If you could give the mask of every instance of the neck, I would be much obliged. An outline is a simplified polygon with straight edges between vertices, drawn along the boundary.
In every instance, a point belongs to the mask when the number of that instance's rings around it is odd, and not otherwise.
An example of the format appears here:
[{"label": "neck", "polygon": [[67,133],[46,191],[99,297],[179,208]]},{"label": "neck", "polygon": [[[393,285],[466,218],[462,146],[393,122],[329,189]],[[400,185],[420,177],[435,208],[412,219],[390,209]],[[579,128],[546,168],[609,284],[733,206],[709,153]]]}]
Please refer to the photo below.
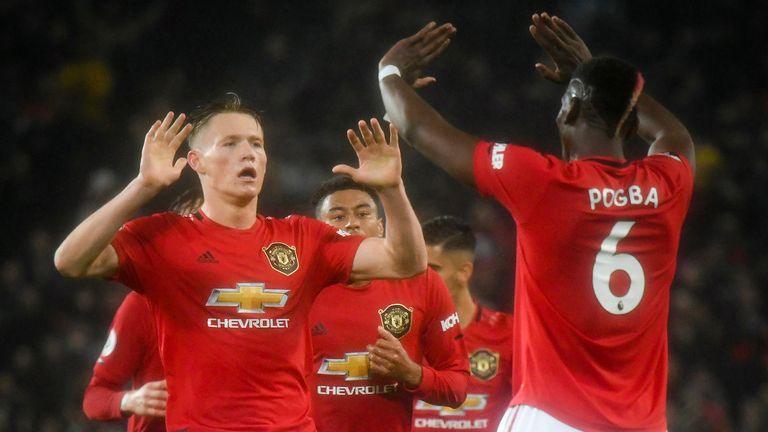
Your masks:
[{"label": "neck", "polygon": [[604,130],[590,127],[583,127],[575,131],[571,139],[570,152],[567,156],[568,161],[572,161],[592,157],[610,157],[620,159],[624,159],[623,146],[623,142],[619,137],[609,138]]},{"label": "neck", "polygon": [[237,229],[247,229],[252,227],[257,219],[257,209],[258,197],[254,197],[250,202],[242,205],[226,200],[219,196],[213,196],[216,194],[206,194],[204,202],[201,209],[208,218],[221,225]]},{"label": "neck", "polygon": [[457,292],[452,292],[452,297],[459,319],[460,325],[462,329],[466,328],[470,323],[475,313],[477,307],[472,298],[467,287],[463,287]]}]

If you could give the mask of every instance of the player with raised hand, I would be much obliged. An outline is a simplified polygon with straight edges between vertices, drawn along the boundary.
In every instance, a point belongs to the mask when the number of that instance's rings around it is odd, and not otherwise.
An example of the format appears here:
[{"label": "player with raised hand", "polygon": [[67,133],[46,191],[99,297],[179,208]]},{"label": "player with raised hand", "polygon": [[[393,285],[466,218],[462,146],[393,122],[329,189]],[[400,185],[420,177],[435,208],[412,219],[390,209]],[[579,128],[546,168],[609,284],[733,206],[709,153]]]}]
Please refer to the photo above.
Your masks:
[{"label": "player with raised hand", "polygon": [[[123,301],[115,314],[105,345],[94,367],[93,375],[84,395],[83,408],[86,415],[90,420],[108,421],[119,420],[129,416],[128,432],[144,432],[165,431],[165,408],[168,394],[156,338],[156,332],[152,314],[146,299],[134,292],[130,292]],[[131,386],[130,390],[123,389],[129,382]]]},{"label": "player with raised hand", "polygon": [[[423,399],[439,405],[459,406],[465,398],[468,376],[466,353],[451,298],[445,285],[434,271],[428,270],[416,277],[400,280],[376,280],[340,283],[324,288],[313,305],[310,316],[314,364],[309,380],[312,397],[312,416],[320,432],[369,431],[411,431],[412,406],[415,399]],[[355,235],[378,237],[385,235],[384,222],[379,212],[376,192],[346,176],[336,176],[321,184],[312,197],[316,217],[321,221]],[[363,137],[366,146],[377,145],[369,139],[384,140],[378,122],[372,122],[373,135]],[[391,140],[397,140],[396,131],[391,131]]]},{"label": "player with raised hand", "polygon": [[[407,198],[401,178],[399,154],[396,144],[360,147],[352,143],[360,161],[360,168],[337,167],[378,190],[385,213],[392,220],[386,237],[364,239],[297,215],[279,220],[256,213],[267,164],[264,135],[259,115],[242,105],[236,94],[228,94],[225,99],[200,107],[191,117],[191,124],[183,127],[184,117],[169,113],[163,121],[155,123],[146,136],[139,173],[122,192],[82,222],[62,243],[54,256],[57,269],[66,276],[111,278],[146,296],[153,312],[168,389],[166,423],[169,430],[208,431],[260,430],[279,431],[313,431],[306,380],[309,343],[306,321],[312,301],[323,287],[350,280],[410,277],[426,270],[426,253],[420,226]],[[199,211],[187,216],[167,212],[127,221],[163,188],[177,180],[186,162],[197,172],[205,199]],[[175,160],[175,152],[188,135],[190,149],[186,158]]]},{"label": "player with raised hand", "polygon": [[476,239],[471,227],[459,218],[451,216],[439,216],[423,223],[422,228],[427,246],[429,267],[438,273],[447,286],[456,309],[469,357],[470,375],[465,402],[457,408],[441,406],[422,400],[415,401],[412,431],[448,431],[455,430],[496,431],[511,398],[512,340],[513,323],[511,314],[491,310],[477,303],[472,297],[470,291],[470,280],[473,274]]},{"label": "player with raised hand", "polygon": [[[395,44],[380,61],[380,90],[388,114],[410,144],[457,179],[500,201],[515,219],[518,233],[513,350],[513,400],[499,431],[614,431],[619,430],[666,431],[667,331],[670,286],[674,277],[680,232],[692,196],[694,147],[688,132],[678,119],[643,91],[643,76],[626,62],[613,58],[592,58],[584,42],[561,19],[535,14],[530,32],[555,62],[555,68],[536,65],[545,78],[566,84],[557,121],[563,159],[510,143],[491,143],[461,131],[447,122],[411,88],[419,73],[444,48],[455,31],[451,24],[425,26],[420,32]],[[651,145],[647,157],[636,161],[625,160],[622,146],[636,132]]]}]

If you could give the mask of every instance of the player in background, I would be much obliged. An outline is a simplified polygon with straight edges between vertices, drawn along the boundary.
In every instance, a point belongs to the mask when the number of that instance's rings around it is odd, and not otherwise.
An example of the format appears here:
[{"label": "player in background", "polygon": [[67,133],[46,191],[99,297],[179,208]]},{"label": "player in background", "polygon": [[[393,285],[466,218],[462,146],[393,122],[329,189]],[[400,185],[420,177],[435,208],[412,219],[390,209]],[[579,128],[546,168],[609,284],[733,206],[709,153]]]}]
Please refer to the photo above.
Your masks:
[{"label": "player in background", "polygon": [[[310,345],[306,323],[312,301],[323,287],[350,280],[410,277],[426,270],[426,253],[419,224],[408,201],[401,178],[401,163],[395,126],[390,126],[390,142],[375,119],[358,124],[363,141],[350,129],[346,134],[358,156],[359,169],[340,164],[333,169],[377,190],[386,214],[393,219],[386,237],[362,239],[312,219],[296,216],[278,220],[256,213],[267,161],[263,128],[257,113],[241,105],[236,94],[228,94],[225,100],[203,106],[192,115],[191,124],[184,126],[184,114],[174,120],[173,112],[154,124],[146,135],[139,172],[123,191],[80,224],[63,242],[54,256],[57,269],[66,276],[112,278],[145,295],[153,311],[168,390],[166,425],[170,431],[315,431],[309,412],[309,396],[306,379]],[[163,188],[176,181],[187,162],[199,176],[205,202],[195,214],[184,216],[169,212],[127,221]],[[186,158],[175,159],[175,153],[188,135],[190,148]]]},{"label": "player in background", "polygon": [[[670,287],[674,277],[681,228],[690,202],[693,185],[694,145],[686,128],[667,109],[643,92],[643,77],[633,66],[615,58],[593,58],[585,44],[563,20],[537,13],[529,30],[536,41],[555,62],[555,69],[537,63],[536,68],[546,78],[564,85],[557,123],[563,159],[511,143],[492,143],[467,134],[449,124],[410,87],[423,68],[446,48],[455,27],[430,23],[415,35],[397,42],[380,61],[380,88],[387,113],[409,143],[452,176],[502,203],[517,222],[517,238],[513,353],[513,401],[498,430],[508,431],[666,431],[667,335]],[[650,146],[647,157],[633,162],[625,160],[622,146],[637,132]]]},{"label": "player in background", "polygon": [[427,246],[429,267],[440,275],[448,288],[457,311],[461,328],[464,334],[464,342],[469,356],[470,376],[465,402],[458,408],[445,407],[418,400],[414,407],[413,431],[447,431],[456,430],[495,431],[511,399],[512,343],[512,315],[487,309],[473,300],[469,289],[475,253],[475,236],[470,226],[460,219],[452,216],[440,216],[423,223],[422,228]]},{"label": "player in background", "polygon": [[[129,415],[128,432],[165,432],[165,408],[168,395],[158,348],[154,322],[147,300],[135,292],[130,292],[125,298],[115,314],[106,343],[95,365],[92,378],[85,391],[83,403],[84,412],[89,419],[103,421],[121,420]],[[131,390],[125,390],[125,385],[130,382]]]},{"label": "player in background", "polygon": [[[468,378],[467,356],[454,307],[444,283],[434,271],[428,271],[412,278],[400,280],[373,280],[334,284],[326,288],[318,295],[310,314],[310,323],[314,356],[313,371],[309,381],[312,398],[312,415],[320,432],[367,431],[410,431],[414,398],[422,398],[436,404],[458,406],[464,401]],[[313,195],[312,202],[319,220],[352,234],[370,238],[382,237],[385,233],[384,222],[379,212],[375,190],[356,183],[349,176],[336,176],[322,184]],[[422,365],[425,359],[430,366]]]}]

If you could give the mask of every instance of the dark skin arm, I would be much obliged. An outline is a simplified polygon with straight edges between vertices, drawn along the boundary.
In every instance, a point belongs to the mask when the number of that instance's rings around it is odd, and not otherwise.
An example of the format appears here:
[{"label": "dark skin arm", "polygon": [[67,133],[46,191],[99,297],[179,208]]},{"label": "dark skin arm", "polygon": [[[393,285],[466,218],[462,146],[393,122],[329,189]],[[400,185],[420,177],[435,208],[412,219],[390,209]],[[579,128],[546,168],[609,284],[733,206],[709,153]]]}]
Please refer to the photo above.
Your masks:
[{"label": "dark skin arm", "polygon": [[473,161],[474,148],[479,139],[456,128],[445,120],[441,115],[417,94],[413,87],[419,87],[426,83],[436,81],[431,77],[423,78],[419,76],[422,70],[446,48],[456,30],[450,23],[438,26],[434,23],[430,23],[415,34],[399,41],[384,55],[379,64],[380,69],[387,65],[396,65],[403,76],[391,75],[380,81],[380,88],[385,108],[392,122],[397,125],[403,138],[425,156],[458,180],[474,188]]},{"label": "dark skin arm", "polygon": [[[529,31],[536,42],[544,49],[555,65],[554,69],[538,62],[535,67],[544,78],[556,83],[567,84],[577,66],[592,57],[588,47],[573,29],[562,19],[544,13],[533,15]],[[695,173],[695,153],[693,141],[686,127],[668,110],[649,95],[641,94],[637,104],[639,125],[637,134],[650,145],[648,155],[670,152],[680,154],[686,157]]]}]

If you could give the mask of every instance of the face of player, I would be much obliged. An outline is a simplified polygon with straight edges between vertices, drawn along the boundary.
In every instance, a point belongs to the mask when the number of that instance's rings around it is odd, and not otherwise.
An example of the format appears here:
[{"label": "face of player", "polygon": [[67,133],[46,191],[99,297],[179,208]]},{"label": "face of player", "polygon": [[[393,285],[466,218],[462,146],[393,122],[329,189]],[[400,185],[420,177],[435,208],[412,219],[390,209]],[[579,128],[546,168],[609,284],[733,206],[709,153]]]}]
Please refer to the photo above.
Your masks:
[{"label": "face of player", "polygon": [[350,189],[335,192],[325,197],[320,204],[318,219],[332,226],[343,229],[353,234],[368,237],[382,237],[384,233],[383,221],[379,216],[375,202],[368,193],[358,190]]},{"label": "face of player", "polygon": [[469,282],[472,272],[472,265],[473,259],[472,254],[466,251],[456,250],[444,251],[442,246],[427,245],[428,265],[439,274],[453,296],[458,293],[469,288]]},{"label": "face of player", "polygon": [[263,131],[261,125],[250,115],[239,113],[220,113],[211,118],[195,137],[188,157],[190,165],[200,176],[204,191],[221,195],[239,202],[247,203],[257,197],[261,190],[266,169],[267,157],[265,152]]}]

